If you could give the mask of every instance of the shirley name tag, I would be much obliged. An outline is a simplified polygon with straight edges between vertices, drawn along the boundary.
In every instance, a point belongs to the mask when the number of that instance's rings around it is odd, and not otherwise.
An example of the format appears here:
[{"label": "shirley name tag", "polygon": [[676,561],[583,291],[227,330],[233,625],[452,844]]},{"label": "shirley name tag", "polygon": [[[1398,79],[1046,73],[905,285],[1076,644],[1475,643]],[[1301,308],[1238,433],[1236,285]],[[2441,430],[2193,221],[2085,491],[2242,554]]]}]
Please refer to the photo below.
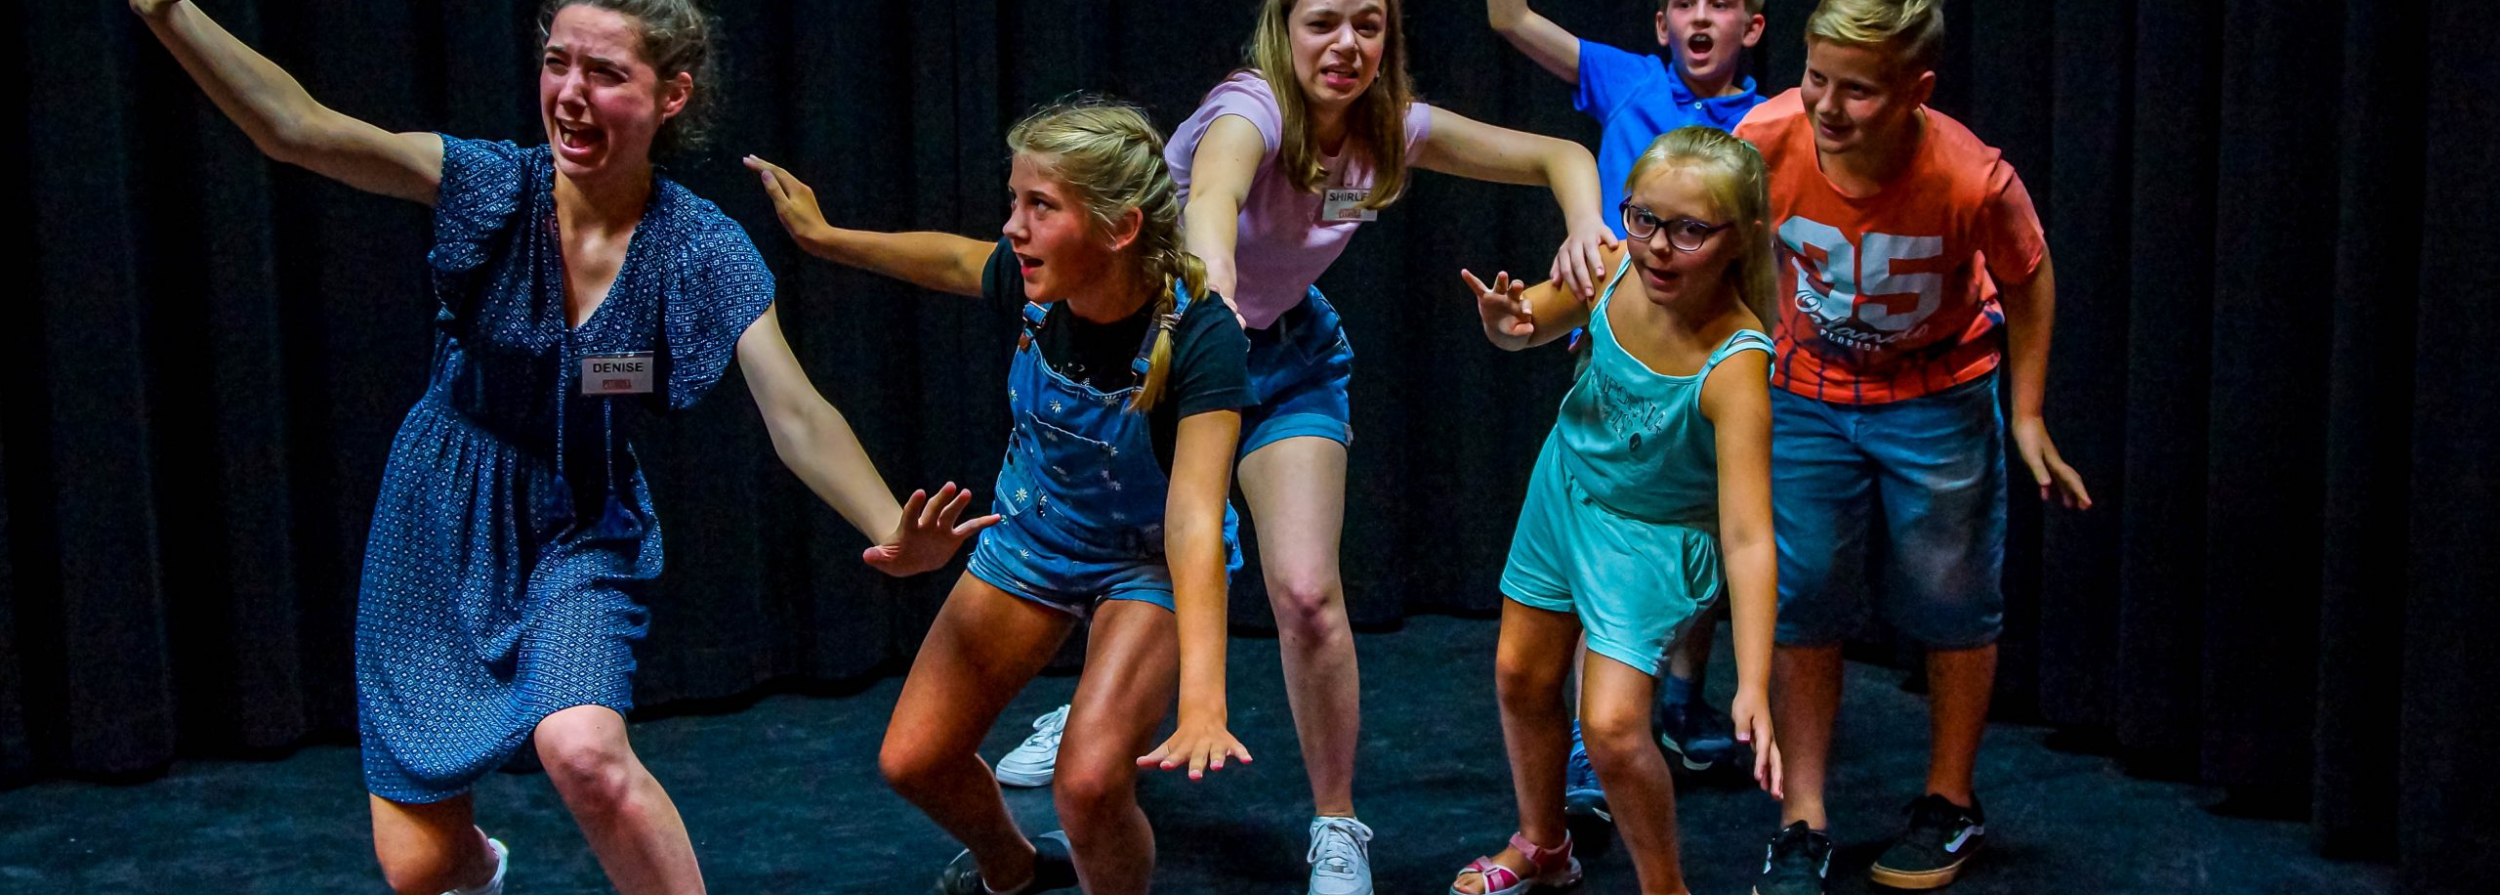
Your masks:
[{"label": "shirley name tag", "polygon": [[1324,195],[1322,217],[1324,221],[1334,222],[1353,221],[1375,221],[1378,213],[1374,210],[1362,207],[1362,203],[1368,198],[1369,189],[1326,189]]},{"label": "shirley name tag", "polygon": [[647,394],[653,391],[653,355],[647,352],[617,355],[596,355],[583,358],[581,362],[581,395],[590,396]]}]

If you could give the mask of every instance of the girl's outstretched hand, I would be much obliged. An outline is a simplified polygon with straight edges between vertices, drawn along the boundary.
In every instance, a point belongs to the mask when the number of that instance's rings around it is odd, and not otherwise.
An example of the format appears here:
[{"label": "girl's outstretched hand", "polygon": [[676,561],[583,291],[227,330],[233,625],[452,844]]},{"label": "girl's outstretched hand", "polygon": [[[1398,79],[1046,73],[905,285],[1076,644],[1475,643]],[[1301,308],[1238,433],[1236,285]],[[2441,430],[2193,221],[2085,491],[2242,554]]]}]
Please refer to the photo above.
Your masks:
[{"label": "girl's outstretched hand", "polygon": [[1139,768],[1159,768],[1163,770],[1176,770],[1186,767],[1188,777],[1193,780],[1202,779],[1205,771],[1222,769],[1227,758],[1231,757],[1246,765],[1252,761],[1250,753],[1226,728],[1221,721],[1198,720],[1184,717],[1169,738],[1152,752],[1137,759]]},{"label": "girl's outstretched hand", "polygon": [[1462,277],[1476,296],[1479,312],[1489,335],[1501,339],[1526,339],[1535,333],[1536,325],[1532,305],[1524,297],[1526,283],[1512,280],[1506,272],[1497,273],[1497,279],[1489,286],[1469,271],[1462,269]]},{"label": "girl's outstretched hand", "polygon": [[829,227],[812,189],[782,167],[753,155],[743,158],[744,166],[760,175],[763,187],[772,201],[778,218],[792,237],[804,242],[813,234]]},{"label": "girl's outstretched hand", "polygon": [[943,487],[933,500],[925,490],[916,490],[905,504],[898,529],[882,543],[866,550],[862,558],[867,564],[891,576],[905,577],[937,569],[949,561],[964,541],[983,529],[1001,521],[1001,517],[993,514],[958,523],[957,519],[970,502],[971,492],[950,482]]}]

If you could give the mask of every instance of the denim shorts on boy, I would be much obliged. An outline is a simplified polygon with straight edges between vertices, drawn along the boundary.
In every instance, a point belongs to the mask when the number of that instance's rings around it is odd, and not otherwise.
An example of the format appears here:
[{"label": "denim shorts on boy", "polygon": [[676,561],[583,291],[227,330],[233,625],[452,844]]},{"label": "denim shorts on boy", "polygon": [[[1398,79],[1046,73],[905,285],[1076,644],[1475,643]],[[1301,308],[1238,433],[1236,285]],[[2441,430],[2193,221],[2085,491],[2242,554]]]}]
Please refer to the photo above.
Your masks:
[{"label": "denim shorts on boy", "polygon": [[1886,578],[1877,610],[1895,631],[1931,649],[1969,649],[1993,643],[2001,632],[2003,598],[2000,586],[2007,512],[2003,433],[1994,374],[1921,397],[1883,404],[1852,405],[1821,401],[1773,387],[1773,500],[1779,559],[1778,644],[1822,647],[1843,642],[1869,618],[1869,600],[1861,580],[1875,512],[1884,514]]},{"label": "denim shorts on boy", "polygon": [[1337,312],[1316,287],[1309,288],[1303,303],[1285,313],[1267,328],[1249,331],[1249,405],[1243,408],[1238,455],[1244,457],[1262,447],[1287,438],[1313,435],[1349,445],[1352,437],[1348,388],[1354,356]]}]

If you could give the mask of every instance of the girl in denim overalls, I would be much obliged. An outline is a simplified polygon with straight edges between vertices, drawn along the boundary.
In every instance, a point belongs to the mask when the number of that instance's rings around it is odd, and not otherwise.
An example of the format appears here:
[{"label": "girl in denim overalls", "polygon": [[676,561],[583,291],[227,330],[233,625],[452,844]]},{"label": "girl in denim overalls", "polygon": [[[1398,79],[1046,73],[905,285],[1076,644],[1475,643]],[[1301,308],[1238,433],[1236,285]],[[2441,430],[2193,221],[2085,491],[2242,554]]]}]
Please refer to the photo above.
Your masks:
[{"label": "girl in denim overalls", "polygon": [[1674,130],[1654,141],[1631,169],[1621,210],[1628,237],[1612,282],[1593,304],[1550,283],[1530,291],[1501,274],[1489,288],[1469,273],[1489,339],[1509,351],[1543,343],[1586,323],[1592,346],[1536,463],[1501,584],[1505,597],[1497,667],[1499,702],[1519,808],[1519,826],[1507,849],[1472,863],[1453,880],[1452,895],[1506,895],[1578,883],[1580,871],[1566,827],[1562,783],[1572,732],[1564,691],[1581,633],[1586,632],[1580,711],[1588,749],[1645,892],[1684,893],[1676,845],[1672,783],[1662,755],[1649,738],[1654,675],[1685,629],[1726,591],[1730,595],[1739,683],[1731,708],[1739,741],[1756,744],[1755,777],[1777,796],[1780,774],[1767,700],[1777,566],[1769,503],[1770,341],[1762,329],[1773,277],[1764,163],[1749,145],[1722,131],[1696,126]]},{"label": "girl in denim overalls", "polygon": [[[1250,755],[1225,729],[1224,669],[1226,581],[1238,559],[1227,502],[1248,347],[1231,312],[1203,295],[1204,267],[1178,243],[1179,200],[1161,157],[1162,141],[1136,109],[1084,101],[1039,111],[1013,128],[1012,213],[997,244],[937,233],[881,234],[830,228],[807,187],[776,166],[751,158],[789,231],[812,253],[942,291],[1030,301],[1005,392],[1015,421],[993,503],[1001,522],[983,531],[971,563],[934,622],[900,695],[879,762],[889,784],[967,846],[937,880],[940,893],[1031,892],[1082,884],[1092,893],[1144,892],[1152,875],[1153,841],[1133,788],[1140,766],[1187,767],[1191,777]],[[1071,710],[1054,795],[1064,831],[1029,840],[1017,829],[977,747],[1006,703],[1051,659],[1075,624],[1090,619],[1088,655]],[[1152,737],[1179,690],[1177,730],[1158,747]]]}]

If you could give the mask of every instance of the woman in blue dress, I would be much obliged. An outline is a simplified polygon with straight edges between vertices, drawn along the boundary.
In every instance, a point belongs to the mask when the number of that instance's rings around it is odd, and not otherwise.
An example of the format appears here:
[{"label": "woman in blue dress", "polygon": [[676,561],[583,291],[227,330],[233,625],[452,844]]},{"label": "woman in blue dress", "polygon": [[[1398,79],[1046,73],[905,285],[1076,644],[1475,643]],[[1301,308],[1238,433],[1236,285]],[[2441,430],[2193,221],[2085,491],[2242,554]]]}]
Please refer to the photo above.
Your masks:
[{"label": "woman in blue dress", "polygon": [[817,393],[784,341],[772,306],[773,278],[742,229],[713,205],[656,173],[650,156],[690,137],[710,75],[708,22],[689,0],[548,0],[540,17],[539,107],[549,145],[534,147],[383,130],[318,105],[297,82],[183,0],[132,0],[133,8],[216,104],[270,156],[363,189],[433,206],[433,239],[427,258],[438,307],[429,389],[406,416],[391,450],[368,541],[356,633],[360,729],[378,859],[397,893],[500,892],[506,849],[474,826],[469,787],[531,742],[617,890],[628,894],[703,890],[689,836],[667,795],[636,758],[625,736],[635,645],[648,622],[638,598],[662,569],[660,528],[628,437],[646,419],[693,405],[736,358],[784,463],[849,522],[879,541],[863,558],[892,575],[934,570],[991,517],[955,523],[969,496],[951,485],[898,506],[841,415]]}]

